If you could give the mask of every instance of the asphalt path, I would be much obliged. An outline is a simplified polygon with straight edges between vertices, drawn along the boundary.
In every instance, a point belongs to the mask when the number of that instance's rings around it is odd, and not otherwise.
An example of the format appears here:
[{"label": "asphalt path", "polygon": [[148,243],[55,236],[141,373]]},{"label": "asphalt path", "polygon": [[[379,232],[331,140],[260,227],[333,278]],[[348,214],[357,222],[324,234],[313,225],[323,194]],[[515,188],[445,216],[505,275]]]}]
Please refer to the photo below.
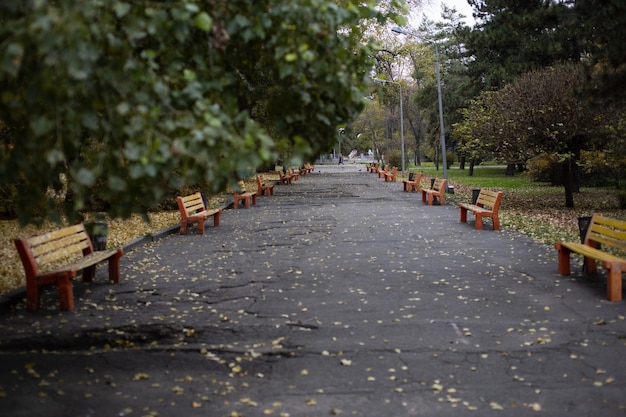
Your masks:
[{"label": "asphalt path", "polygon": [[46,292],[42,311],[26,313],[23,298],[13,296],[0,311],[0,413],[4,416],[208,416],[213,417],[286,416],[614,416],[626,414],[626,304],[606,302],[603,278],[558,276],[555,250],[508,229],[475,231],[473,223],[459,224],[459,209],[453,205],[426,206],[417,193],[404,193],[400,183],[385,182],[356,164],[322,166],[290,185],[277,185],[274,197],[261,196],[251,209],[225,210],[218,228],[209,221],[203,236],[194,229],[184,237],[176,233],[130,248],[122,259],[122,283],[106,283],[106,268],[100,268],[94,284],[75,283],[75,311],[59,312],[54,289]]}]

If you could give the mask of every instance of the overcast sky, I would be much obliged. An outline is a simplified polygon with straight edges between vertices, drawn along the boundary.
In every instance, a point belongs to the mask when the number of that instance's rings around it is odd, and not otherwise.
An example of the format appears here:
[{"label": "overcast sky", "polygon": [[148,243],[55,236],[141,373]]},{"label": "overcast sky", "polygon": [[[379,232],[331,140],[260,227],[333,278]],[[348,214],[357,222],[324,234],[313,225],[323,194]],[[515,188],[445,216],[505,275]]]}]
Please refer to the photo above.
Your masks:
[{"label": "overcast sky", "polygon": [[466,15],[466,21],[468,24],[473,23],[472,13],[472,9],[467,2],[467,0],[426,0],[424,3],[423,12],[430,19],[436,21],[441,21],[441,3],[445,4],[449,7],[453,7],[461,14]]}]

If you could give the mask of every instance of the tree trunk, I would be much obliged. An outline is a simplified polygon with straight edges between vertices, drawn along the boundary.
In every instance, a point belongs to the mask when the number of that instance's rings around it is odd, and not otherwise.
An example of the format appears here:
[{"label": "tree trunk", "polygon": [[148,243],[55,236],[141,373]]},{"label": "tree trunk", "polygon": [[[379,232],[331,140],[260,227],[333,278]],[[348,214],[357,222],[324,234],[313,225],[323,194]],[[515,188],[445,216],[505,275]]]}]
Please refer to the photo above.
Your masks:
[{"label": "tree trunk", "polygon": [[459,159],[459,169],[464,170],[465,168],[466,159],[464,155],[460,155],[462,156]]},{"label": "tree trunk", "polygon": [[469,170],[468,172],[468,176],[473,176],[474,172],[475,161],[473,158],[470,162]]},{"label": "tree trunk", "polygon": [[416,128],[411,118],[408,118],[410,128],[413,133],[415,140],[414,160],[414,164],[417,166],[421,166],[420,144],[421,138],[421,130],[418,124],[418,127]]},{"label": "tree trunk", "polygon": [[574,203],[573,196],[572,187],[571,168],[570,170],[571,163],[570,159],[562,163],[562,168],[563,180],[565,191],[565,207],[570,208],[574,208]]},{"label": "tree trunk", "polygon": [[513,176],[515,171],[516,166],[514,163],[511,163],[507,164],[506,172],[506,176]]},{"label": "tree trunk", "polygon": [[570,163],[570,169],[572,180],[571,182],[572,186],[572,193],[576,193],[580,192],[580,184],[581,170],[579,164],[578,166],[578,161],[580,161],[581,155],[580,149],[574,150],[574,157]]}]

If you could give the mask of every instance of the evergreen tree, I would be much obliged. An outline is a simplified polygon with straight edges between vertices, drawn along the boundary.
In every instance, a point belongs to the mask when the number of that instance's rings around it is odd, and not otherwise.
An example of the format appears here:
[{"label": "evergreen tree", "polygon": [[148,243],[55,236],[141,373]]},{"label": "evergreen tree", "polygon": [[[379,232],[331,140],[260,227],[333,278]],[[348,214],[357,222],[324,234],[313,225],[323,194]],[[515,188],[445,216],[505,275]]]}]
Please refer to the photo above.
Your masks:
[{"label": "evergreen tree", "polygon": [[474,80],[484,88],[499,88],[513,80],[516,76],[532,70],[548,66],[559,61],[579,58],[579,52],[575,38],[565,24],[571,21],[573,10],[562,2],[551,0],[468,0],[473,7],[478,23],[468,37],[466,45],[470,53],[475,59],[470,64],[470,72]]},{"label": "evergreen tree", "polygon": [[576,18],[573,22],[573,27],[580,31],[580,43],[585,53],[588,82],[586,90],[588,94],[596,100],[624,100],[624,90],[626,86],[626,35],[626,3],[622,0],[576,0],[574,9]]}]

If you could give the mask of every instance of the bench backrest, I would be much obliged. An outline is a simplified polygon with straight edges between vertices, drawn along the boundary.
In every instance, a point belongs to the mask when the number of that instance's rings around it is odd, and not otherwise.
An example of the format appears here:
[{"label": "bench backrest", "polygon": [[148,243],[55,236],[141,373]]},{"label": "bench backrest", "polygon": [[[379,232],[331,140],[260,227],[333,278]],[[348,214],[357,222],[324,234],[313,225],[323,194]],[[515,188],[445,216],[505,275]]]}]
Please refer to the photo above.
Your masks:
[{"label": "bench backrest", "polygon": [[613,247],[622,251],[626,252],[626,221],[605,217],[597,213],[593,215],[593,216],[585,237],[585,244],[593,247],[597,247],[594,242]]},{"label": "bench backrest", "polygon": [[477,205],[484,208],[490,208],[492,212],[497,212],[499,209],[503,195],[502,191],[494,191],[482,188],[480,191],[477,199],[476,204]]},{"label": "bench backrest", "polygon": [[181,214],[183,217],[185,219],[195,214],[206,210],[206,209],[201,193],[197,191],[197,193],[184,197],[177,197],[178,206]]},{"label": "bench backrest", "polygon": [[261,191],[263,187],[264,184],[263,184],[261,176],[257,174],[256,177],[257,186],[259,191]]},{"label": "bench backrest", "polygon": [[447,180],[445,179],[441,179],[437,178],[434,182],[432,188],[433,190],[441,192],[445,190],[447,182]]},{"label": "bench backrest", "polygon": [[[27,262],[23,262],[25,268],[28,263],[33,267],[42,268],[43,266],[81,257],[94,251],[93,246],[83,224],[78,224],[28,238],[17,238],[15,242],[18,252],[23,261],[25,256]],[[38,271],[34,270],[32,275],[37,275]]]},{"label": "bench backrest", "polygon": [[236,191],[237,193],[242,194],[246,193],[247,191],[245,182],[243,180],[239,180],[241,181],[238,181],[238,185],[240,189],[240,191]]}]

